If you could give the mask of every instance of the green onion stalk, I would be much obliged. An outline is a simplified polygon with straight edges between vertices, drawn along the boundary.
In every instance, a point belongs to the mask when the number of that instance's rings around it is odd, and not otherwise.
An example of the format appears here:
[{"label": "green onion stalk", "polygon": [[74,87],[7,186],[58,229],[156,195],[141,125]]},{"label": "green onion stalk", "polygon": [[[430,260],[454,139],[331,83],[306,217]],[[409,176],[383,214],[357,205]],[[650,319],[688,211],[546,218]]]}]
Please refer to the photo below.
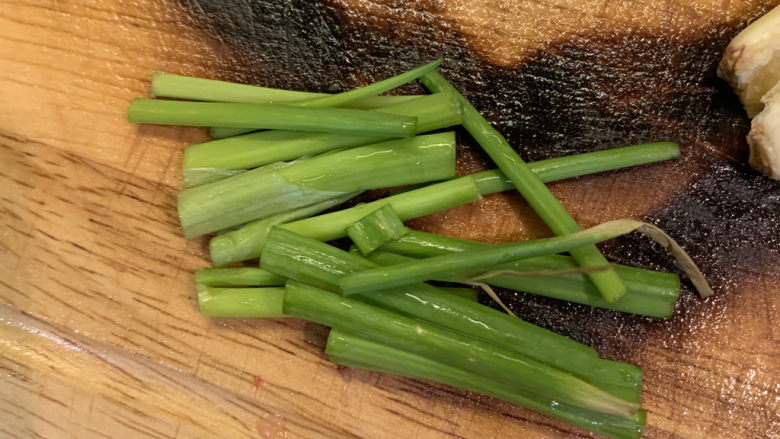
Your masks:
[{"label": "green onion stalk", "polygon": [[617,439],[638,439],[642,434],[646,421],[646,411],[640,410],[631,416],[623,417],[582,409],[521,388],[508,387],[505,383],[494,379],[488,372],[475,373],[415,354],[338,329],[332,329],[329,334],[325,351],[331,361],[337,364],[407,377],[437,382],[504,400],[593,432]]},{"label": "green onion stalk", "polygon": [[[509,262],[491,267],[491,271],[505,273],[479,280],[486,284],[530,293],[567,301],[636,314],[664,318],[672,316],[680,291],[680,277],[675,274],[618,265],[614,267],[625,283],[628,289],[627,293],[615,302],[606,302],[586,275],[575,273],[560,275],[530,275],[526,273],[550,273],[571,271],[579,267],[571,257],[560,255],[546,255]],[[491,245],[412,230],[402,237],[384,244],[381,251],[376,251],[368,257],[381,265],[391,265],[409,261],[408,257],[423,258],[490,247]],[[440,279],[449,281],[464,280],[461,275],[454,278]]]},{"label": "green onion stalk", "polygon": [[[287,104],[331,96],[331,94],[306,92],[257,86],[223,81],[156,72],[152,74],[151,87],[152,97],[157,97],[196,101],[263,104]],[[420,96],[372,96],[355,100],[342,105],[349,108],[364,109],[371,109],[379,106],[390,105],[418,97]]]},{"label": "green onion stalk", "polygon": [[[377,95],[400,86],[434,70],[441,64],[442,60],[438,59],[407,72],[361,87],[337,94],[317,96],[312,98],[288,103],[289,105],[307,107],[331,107],[350,106],[355,109],[355,102],[367,98],[373,98],[378,101],[388,101],[387,99],[379,100]],[[252,126],[240,127],[231,124],[230,126],[215,126],[211,132],[213,137],[220,138],[242,134],[253,130]],[[356,108],[370,108],[371,104],[364,103]]]},{"label": "green onion stalk", "polygon": [[276,287],[248,288],[227,288],[213,287],[201,284],[196,284],[198,302],[201,314],[205,316],[214,317],[274,318],[287,316],[283,310],[284,288]]},{"label": "green onion stalk", "polygon": [[232,267],[230,268],[212,268],[200,269],[195,272],[195,282],[206,286],[215,287],[232,287],[255,286],[283,286],[287,279],[255,267]]},{"label": "green onion stalk", "polygon": [[618,220],[601,224],[586,230],[568,235],[498,245],[442,255],[379,268],[371,269],[345,276],[340,283],[340,289],[346,294],[367,293],[429,280],[452,278],[471,278],[481,273],[494,270],[496,266],[520,259],[566,252],[610,239],[635,231],[639,222]]},{"label": "green onion stalk", "polygon": [[[578,232],[581,228],[544,184],[512,148],[508,143],[466,99],[459,95],[463,114],[463,125],[502,171],[510,178],[516,188],[540,217],[556,235],[564,235]],[[616,272],[610,268],[603,271],[587,274],[607,302],[614,302],[626,292],[626,287]],[[600,267],[608,265],[606,259],[594,245],[572,249],[572,256],[582,267]],[[449,91],[457,93],[456,89],[437,72],[432,72],[420,78],[424,85],[433,92]]]},{"label": "green onion stalk", "polygon": [[566,372],[487,342],[446,330],[437,326],[402,316],[393,312],[294,281],[289,281],[285,288],[283,310],[285,314],[353,333],[390,346],[448,364],[475,373],[486,373],[509,386],[516,386],[576,407],[619,416],[633,416],[639,408],[639,404],[619,398]]},{"label": "green onion stalk", "polygon": [[[381,294],[359,295],[356,299],[423,321],[492,343],[575,375],[626,400],[638,402],[641,388],[641,371],[634,366],[600,359],[593,349],[547,330],[467,299],[444,293],[438,288],[422,283],[391,289]],[[278,228],[273,228],[261,257],[262,268],[277,275],[338,293],[341,280],[346,276],[375,268],[377,264],[363,258],[359,254],[346,252],[322,242]]]},{"label": "green onion stalk", "polygon": [[149,99],[134,99],[128,109],[128,118],[131,123],[142,123],[168,125],[207,126],[220,125],[236,127],[250,127],[258,129],[269,129],[331,132],[344,134],[387,137],[410,137],[415,131],[417,118],[372,111],[338,108],[323,108],[265,104],[219,103],[159,100]]}]

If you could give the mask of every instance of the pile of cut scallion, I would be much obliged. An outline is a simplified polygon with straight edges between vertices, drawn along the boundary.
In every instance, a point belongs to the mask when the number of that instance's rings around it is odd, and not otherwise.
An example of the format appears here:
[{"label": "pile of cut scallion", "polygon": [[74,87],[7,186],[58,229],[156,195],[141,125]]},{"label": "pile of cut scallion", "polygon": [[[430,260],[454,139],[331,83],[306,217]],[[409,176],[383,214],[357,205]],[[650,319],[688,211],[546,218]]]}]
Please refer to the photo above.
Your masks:
[{"label": "pile of cut scallion", "polygon": [[[197,270],[195,279],[200,310],[205,316],[226,317],[301,318],[331,327],[325,352],[333,363],[438,382],[499,398],[611,438],[637,438],[644,430],[646,414],[641,407],[642,371],[638,366],[602,359],[594,349],[513,316],[490,286],[495,286],[638,315],[665,318],[671,316],[681,288],[678,275],[608,263],[594,244],[637,229],[668,246],[703,295],[711,293],[699,271],[673,240],[652,226],[631,220],[613,221],[582,231],[546,186],[547,182],[677,158],[680,151],[674,142],[651,143],[526,163],[477,110],[437,72],[441,59],[388,79],[339,94],[308,93],[157,73],[152,77],[152,95],[160,99],[136,99],[129,105],[130,122],[210,127],[215,140],[187,147],[183,162],[184,190],[179,194],[178,209],[184,235],[188,238],[219,232],[210,239],[210,255],[215,268]],[[484,195],[517,189],[556,236],[495,246],[407,229],[403,222],[478,200]],[[499,168],[455,177],[455,134],[451,129],[461,124]],[[342,204],[367,190],[413,186],[374,201],[339,209]],[[415,96],[380,95],[418,78],[432,94]],[[504,313],[477,301],[477,289],[442,287],[442,281],[480,288],[508,312]],[[326,242],[348,236],[355,245],[344,250]]]}]

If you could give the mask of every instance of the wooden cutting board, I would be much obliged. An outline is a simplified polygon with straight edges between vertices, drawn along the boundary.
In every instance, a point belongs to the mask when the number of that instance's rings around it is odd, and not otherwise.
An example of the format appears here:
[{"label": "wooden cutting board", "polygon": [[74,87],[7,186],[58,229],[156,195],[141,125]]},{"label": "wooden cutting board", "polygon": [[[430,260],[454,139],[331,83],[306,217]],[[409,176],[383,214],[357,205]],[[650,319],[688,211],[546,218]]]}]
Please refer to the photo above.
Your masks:
[{"label": "wooden cutting board", "polygon": [[[380,79],[443,54],[445,72],[529,160],[652,140],[677,139],[684,155],[679,161],[552,184],[554,191],[584,227],[619,217],[644,218],[665,227],[691,252],[717,290],[714,298],[700,301],[686,287],[675,315],[665,322],[511,293],[504,296],[522,317],[595,346],[606,357],[638,363],[645,369],[644,405],[649,411],[646,438],[780,438],[780,381],[778,339],[780,276],[780,186],[744,168],[748,122],[727,89],[713,74],[721,51],[736,32],[778,2],[753,0],[641,1],[547,1],[433,0],[424,2],[340,0],[319,4],[296,0],[271,2],[183,0],[39,1],[4,0],[0,9],[0,401],[0,438],[196,437],[261,438],[381,438],[588,437],[585,432],[512,405],[445,386],[332,366],[303,333],[312,330],[297,320],[223,320],[200,317],[194,298],[192,271],[208,265],[205,239],[187,241],[181,236],[175,209],[183,147],[207,139],[203,129],[128,125],[124,113],[131,98],[148,95],[150,73],[160,71],[316,91],[337,91]],[[494,243],[548,234],[517,195],[494,195],[474,204],[410,223],[417,228]],[[618,262],[672,269],[664,252],[633,236],[603,247]],[[485,159],[463,135],[458,168],[461,174],[488,166]]]}]

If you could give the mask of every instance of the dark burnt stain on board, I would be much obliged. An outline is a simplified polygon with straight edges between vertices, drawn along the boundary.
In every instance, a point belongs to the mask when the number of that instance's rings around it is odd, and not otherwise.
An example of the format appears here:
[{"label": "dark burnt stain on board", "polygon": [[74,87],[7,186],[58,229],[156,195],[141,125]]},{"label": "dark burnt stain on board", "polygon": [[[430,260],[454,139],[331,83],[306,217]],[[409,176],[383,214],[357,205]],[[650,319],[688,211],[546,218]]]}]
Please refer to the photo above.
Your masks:
[{"label": "dark burnt stain on board", "polygon": [[[722,23],[695,34],[677,33],[650,35],[629,31],[569,36],[566,40],[550,42],[544,50],[511,68],[493,66],[477,58],[466,46],[462,35],[424,19],[390,21],[367,16],[362,23],[340,8],[298,0],[272,2],[181,0],[177,2],[189,12],[195,25],[224,47],[224,56],[213,75],[217,78],[291,89],[333,92],[363,85],[441,56],[445,59],[441,70],[528,161],[655,140],[671,139],[680,142],[684,158],[652,175],[657,179],[641,183],[647,195],[666,184],[675,186],[672,199],[664,207],[647,212],[643,219],[661,226],[690,252],[722,298],[701,302],[685,287],[674,321],[687,321],[698,310],[737,299],[734,286],[750,276],[780,277],[776,271],[780,265],[780,185],[743,166],[747,152],[744,138],[750,126],[736,99],[714,72],[723,48],[745,23]],[[610,357],[631,360],[636,353],[626,339],[634,340],[670,323],[505,291],[509,304],[521,317],[588,343]],[[642,237],[628,236],[602,246],[609,257],[619,262],[673,271],[674,264],[664,252]],[[472,152],[459,155],[459,171],[487,168],[488,160],[466,136],[459,136]],[[423,93],[422,87],[410,83],[400,93]]]}]

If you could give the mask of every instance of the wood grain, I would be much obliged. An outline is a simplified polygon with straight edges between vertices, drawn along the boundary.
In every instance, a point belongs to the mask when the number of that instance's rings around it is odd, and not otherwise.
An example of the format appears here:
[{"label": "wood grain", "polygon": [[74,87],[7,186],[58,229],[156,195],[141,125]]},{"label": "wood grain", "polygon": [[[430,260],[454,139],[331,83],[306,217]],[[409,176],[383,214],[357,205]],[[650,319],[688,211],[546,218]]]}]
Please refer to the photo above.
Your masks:
[{"label": "wood grain", "polygon": [[[587,437],[586,433],[512,405],[442,386],[362,371],[339,371],[303,340],[304,323],[293,320],[214,320],[198,315],[190,273],[208,263],[203,240],[185,241],[181,236],[175,208],[183,146],[206,139],[203,130],[130,126],[123,115],[130,99],[148,94],[149,76],[154,70],[206,76],[240,76],[239,68],[225,62],[231,49],[198,26],[182,9],[160,1],[65,2],[0,0],[0,301],[0,434],[4,437],[141,437],[145,438],[244,437],[364,437],[368,438]],[[780,438],[780,354],[777,348],[779,275],[760,273],[728,288],[741,300],[706,303],[667,322],[651,326],[633,358],[646,369],[645,405],[650,411],[647,437]],[[519,63],[531,45],[517,42],[543,42],[548,34],[539,33],[533,38],[507,25],[514,16],[542,16],[567,6],[560,2],[481,2],[438,4],[450,30],[468,36],[467,43],[498,66]],[[603,25],[598,15],[632,17],[609,9],[639,4],[638,22],[702,26],[714,20],[738,19],[766,6],[762,2],[735,1],[663,6],[650,2],[599,2],[579,8],[592,11],[587,26]],[[472,237],[501,240],[525,235],[533,222],[515,197],[495,197],[477,205],[426,220],[423,224],[449,232],[468,219],[493,228],[462,231]],[[606,214],[595,208],[602,200],[586,199],[577,208],[579,219],[601,221],[603,215],[639,214],[650,206],[631,201]],[[335,5],[359,16],[394,13],[398,9],[375,2],[358,1]],[[631,175],[622,173],[609,179],[611,197],[630,200]],[[573,27],[575,22],[539,19],[536,28],[550,32]],[[555,190],[566,199],[567,189],[563,185]],[[581,195],[570,193],[568,206]]]}]

